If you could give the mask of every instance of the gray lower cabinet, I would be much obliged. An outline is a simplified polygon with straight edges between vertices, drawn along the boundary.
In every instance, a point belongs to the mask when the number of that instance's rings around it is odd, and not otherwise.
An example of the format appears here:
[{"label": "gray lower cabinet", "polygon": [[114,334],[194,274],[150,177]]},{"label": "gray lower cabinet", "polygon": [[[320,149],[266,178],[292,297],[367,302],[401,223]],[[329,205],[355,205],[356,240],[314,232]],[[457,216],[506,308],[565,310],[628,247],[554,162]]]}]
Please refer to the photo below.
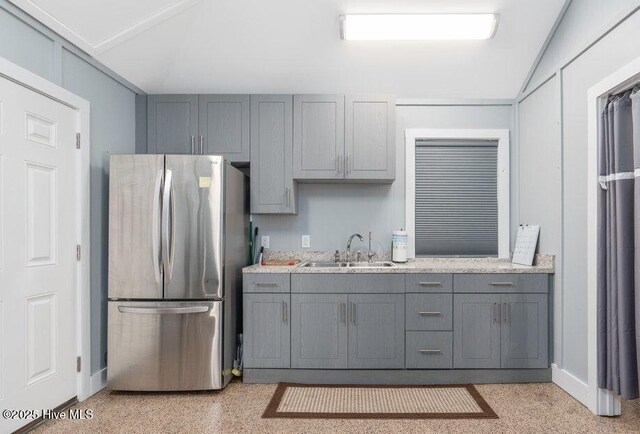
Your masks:
[{"label": "gray lower cabinet", "polygon": [[296,195],[295,184],[293,180],[292,143],[292,108],[293,100],[292,95],[251,95],[251,151],[250,183],[251,213],[258,214],[296,214]]},{"label": "gray lower cabinet", "polygon": [[404,294],[349,294],[348,314],[349,325],[348,336],[348,367],[352,369],[399,369],[404,367]]},{"label": "gray lower cabinet", "polygon": [[250,95],[221,95],[199,95],[199,127],[198,152],[206,154],[224,155],[230,162],[250,162]]},{"label": "gray lower cabinet", "polygon": [[548,368],[548,294],[455,294],[454,299],[454,368],[509,368],[513,369]]},{"label": "gray lower cabinet", "polygon": [[244,294],[243,296],[244,338],[244,367],[249,368],[290,368],[290,315],[289,308],[290,294]]},{"label": "gray lower cabinet", "polygon": [[451,369],[453,356],[452,332],[448,331],[406,331],[406,369]]},{"label": "gray lower cabinet", "polygon": [[500,294],[460,294],[454,296],[454,355],[453,364],[454,368],[500,368],[500,324],[499,320]]},{"label": "gray lower cabinet", "polygon": [[294,132],[293,145],[293,173],[294,179],[307,180],[328,180],[344,178],[344,95],[294,95],[293,110],[293,128]]},{"label": "gray lower cabinet", "polygon": [[347,321],[346,312],[348,300],[347,294],[291,294],[291,322],[292,326],[291,353],[291,368],[323,368],[328,369],[347,368]]},{"label": "gray lower cabinet", "polygon": [[376,180],[382,182],[392,182],[395,178],[395,97],[380,95],[346,95],[345,100],[345,179],[358,180]]},{"label": "gray lower cabinet", "polygon": [[547,331],[548,315],[548,294],[502,294],[501,299],[502,305],[501,368],[548,368],[548,335]]},{"label": "gray lower cabinet", "polygon": [[195,153],[198,131],[198,95],[148,95],[147,100],[147,152],[153,154],[190,154]]}]

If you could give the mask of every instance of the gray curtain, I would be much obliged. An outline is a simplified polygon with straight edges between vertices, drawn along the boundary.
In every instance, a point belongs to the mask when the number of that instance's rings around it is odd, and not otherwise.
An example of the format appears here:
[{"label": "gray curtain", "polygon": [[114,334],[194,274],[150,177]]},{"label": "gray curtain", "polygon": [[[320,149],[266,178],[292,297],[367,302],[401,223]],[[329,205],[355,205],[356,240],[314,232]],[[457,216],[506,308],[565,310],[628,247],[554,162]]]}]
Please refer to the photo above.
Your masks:
[{"label": "gray curtain", "polygon": [[598,387],[610,390],[626,399],[639,398],[640,358],[640,115],[640,91],[635,89],[610,97],[601,115],[599,143],[599,164],[600,182],[598,214],[598,363]]}]

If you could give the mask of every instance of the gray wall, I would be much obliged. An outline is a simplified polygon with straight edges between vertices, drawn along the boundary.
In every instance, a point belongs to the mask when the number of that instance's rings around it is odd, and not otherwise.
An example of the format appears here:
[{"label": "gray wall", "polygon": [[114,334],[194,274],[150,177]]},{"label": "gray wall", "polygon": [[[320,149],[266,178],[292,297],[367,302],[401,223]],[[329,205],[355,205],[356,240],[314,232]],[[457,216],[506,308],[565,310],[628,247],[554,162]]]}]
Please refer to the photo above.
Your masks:
[{"label": "gray wall", "polygon": [[575,0],[571,3],[534,74],[527,93],[518,99],[520,175],[519,183],[520,199],[519,213],[521,219],[543,222],[540,250],[553,252],[558,255],[554,302],[555,326],[555,362],[559,367],[586,383],[587,379],[587,229],[587,89],[640,55],[640,14],[638,1]]},{"label": "gray wall", "polygon": [[[301,234],[311,234],[311,250],[344,250],[350,234],[358,232],[365,236],[364,243],[354,240],[352,250],[367,249],[367,231],[373,231],[375,251],[390,251],[391,231],[405,226],[405,128],[439,128],[443,129],[464,128],[512,129],[513,120],[511,104],[503,105],[401,105],[397,107],[396,130],[396,181],[389,185],[351,184],[298,184],[298,216],[254,215],[254,226],[260,227],[260,235],[270,235],[270,250],[301,250]],[[512,153],[512,179],[517,179],[515,172],[515,157]]]},{"label": "gray wall", "polygon": [[106,351],[107,235],[108,183],[107,179],[108,157],[109,153],[133,153],[135,149],[135,89],[126,87],[124,80],[114,74],[115,79],[103,72],[108,70],[44,27],[27,16],[5,0],[0,0],[0,56],[52,81],[89,101],[91,105],[91,221],[90,225],[91,239],[91,301],[91,374],[106,366],[104,356]]}]

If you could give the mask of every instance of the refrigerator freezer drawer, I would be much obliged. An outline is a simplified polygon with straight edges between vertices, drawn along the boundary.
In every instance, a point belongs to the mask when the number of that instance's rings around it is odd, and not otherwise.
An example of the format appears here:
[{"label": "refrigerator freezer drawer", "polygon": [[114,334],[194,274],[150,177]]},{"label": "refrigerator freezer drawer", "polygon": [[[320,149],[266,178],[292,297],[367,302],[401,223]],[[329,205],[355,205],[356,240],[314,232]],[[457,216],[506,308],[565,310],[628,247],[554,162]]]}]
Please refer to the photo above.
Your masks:
[{"label": "refrigerator freezer drawer", "polygon": [[108,384],[111,389],[135,391],[171,391],[219,389],[225,386],[222,371],[222,302],[130,302],[108,301]]}]

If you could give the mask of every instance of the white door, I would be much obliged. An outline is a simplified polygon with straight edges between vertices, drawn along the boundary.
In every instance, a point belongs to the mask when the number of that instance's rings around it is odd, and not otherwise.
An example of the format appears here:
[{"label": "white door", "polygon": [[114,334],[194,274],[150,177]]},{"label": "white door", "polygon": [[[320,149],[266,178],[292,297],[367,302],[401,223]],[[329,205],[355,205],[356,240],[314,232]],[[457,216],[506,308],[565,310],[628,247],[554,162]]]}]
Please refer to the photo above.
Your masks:
[{"label": "white door", "polygon": [[[76,396],[76,256],[76,181],[77,173],[75,138],[77,128],[77,111],[0,76],[0,410],[24,410],[53,408]],[[0,417],[0,432],[10,432],[31,421],[28,417],[21,420],[8,420]]]}]

